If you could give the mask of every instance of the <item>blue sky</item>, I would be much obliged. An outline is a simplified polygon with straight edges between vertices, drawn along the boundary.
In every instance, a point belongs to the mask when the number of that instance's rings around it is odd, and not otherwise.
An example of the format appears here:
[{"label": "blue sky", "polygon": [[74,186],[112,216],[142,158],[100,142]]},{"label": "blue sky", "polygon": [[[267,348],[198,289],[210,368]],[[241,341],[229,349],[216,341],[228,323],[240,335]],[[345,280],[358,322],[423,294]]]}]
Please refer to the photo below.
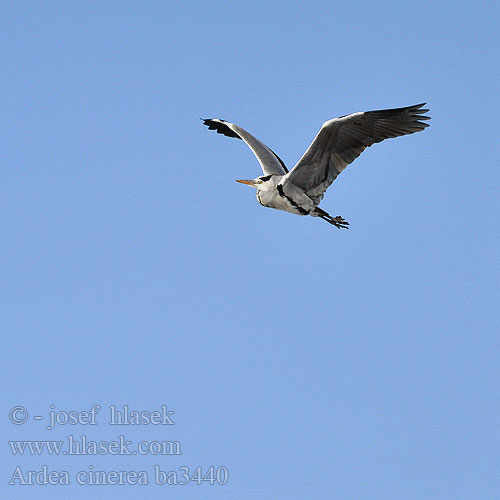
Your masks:
[{"label": "blue sky", "polygon": [[[9,500],[28,499],[364,499],[491,499],[499,496],[498,222],[499,10],[497,2],[207,2],[5,2],[2,33],[2,181],[0,185],[2,369],[4,463],[0,496]],[[385,142],[365,151],[329,188],[321,207],[350,221],[350,231],[340,231],[320,220],[260,208],[252,190],[233,181],[260,175],[259,165],[242,143],[207,131],[198,118],[219,117],[239,124],[266,143],[292,168],[325,120],[352,112],[422,103],[430,106],[431,126],[422,133]],[[7,440],[67,440],[70,435],[96,441],[179,441],[183,455],[13,456]],[[226,466],[230,480],[224,485],[154,485],[154,465],[165,471]],[[109,426],[109,405],[153,412],[165,404],[174,414],[175,425]],[[100,471],[147,471],[150,485],[76,485],[76,474],[91,467]],[[49,470],[68,472],[72,485],[8,485],[17,466],[23,471],[40,471],[45,464]],[[52,404],[57,412],[84,412],[101,405],[97,425],[62,425],[46,430]],[[30,416],[23,426],[8,422],[10,408],[24,406]]]}]

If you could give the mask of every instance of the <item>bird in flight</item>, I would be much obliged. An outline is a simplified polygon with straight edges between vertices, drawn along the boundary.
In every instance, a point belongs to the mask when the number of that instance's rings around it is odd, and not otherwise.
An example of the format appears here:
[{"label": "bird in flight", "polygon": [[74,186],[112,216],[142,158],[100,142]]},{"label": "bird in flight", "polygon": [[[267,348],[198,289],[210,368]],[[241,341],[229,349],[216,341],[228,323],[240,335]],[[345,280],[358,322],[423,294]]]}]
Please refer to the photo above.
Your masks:
[{"label": "bird in flight", "polygon": [[424,130],[429,125],[421,121],[431,119],[423,114],[430,110],[423,109],[424,103],[406,107],[355,113],[326,121],[304,154],[291,171],[287,169],[283,161],[272,150],[239,126],[220,119],[201,119],[208,128],[226,136],[243,140],[252,151],[262,167],[263,175],[252,180],[238,180],[238,182],[252,186],[257,190],[256,195],[258,202],[263,206],[282,210],[299,215],[309,215],[320,218],[339,228],[348,228],[349,223],[340,216],[333,217],[318,206],[327,189],[348,164],[352,163],[366,148],[385,139],[411,134]]}]

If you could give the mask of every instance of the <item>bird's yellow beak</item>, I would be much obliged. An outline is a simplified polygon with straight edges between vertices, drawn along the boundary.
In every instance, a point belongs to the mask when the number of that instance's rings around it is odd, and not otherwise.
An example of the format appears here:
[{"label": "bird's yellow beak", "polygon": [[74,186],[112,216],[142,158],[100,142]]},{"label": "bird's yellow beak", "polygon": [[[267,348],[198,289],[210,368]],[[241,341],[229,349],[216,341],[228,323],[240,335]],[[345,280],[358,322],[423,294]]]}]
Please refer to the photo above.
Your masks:
[{"label": "bird's yellow beak", "polygon": [[236,180],[236,182],[237,182],[249,185],[253,187],[255,186],[254,181],[252,180]]}]

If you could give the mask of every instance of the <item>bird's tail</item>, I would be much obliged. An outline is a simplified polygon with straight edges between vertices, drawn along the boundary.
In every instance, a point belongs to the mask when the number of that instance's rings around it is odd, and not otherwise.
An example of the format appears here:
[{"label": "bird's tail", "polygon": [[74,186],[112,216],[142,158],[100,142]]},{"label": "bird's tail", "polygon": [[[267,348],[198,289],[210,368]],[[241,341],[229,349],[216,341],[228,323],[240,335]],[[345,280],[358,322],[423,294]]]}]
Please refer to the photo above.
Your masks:
[{"label": "bird's tail", "polygon": [[314,211],[310,214],[313,216],[319,217],[338,228],[348,229],[349,223],[340,216],[333,217],[325,211],[319,207],[315,207]]}]

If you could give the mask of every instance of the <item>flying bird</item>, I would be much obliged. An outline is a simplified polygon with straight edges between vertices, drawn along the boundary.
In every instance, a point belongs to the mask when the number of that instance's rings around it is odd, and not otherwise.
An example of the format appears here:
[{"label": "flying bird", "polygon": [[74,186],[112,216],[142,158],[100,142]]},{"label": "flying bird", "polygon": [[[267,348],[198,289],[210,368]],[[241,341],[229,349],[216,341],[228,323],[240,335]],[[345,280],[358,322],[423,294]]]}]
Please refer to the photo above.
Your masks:
[{"label": "flying bird", "polygon": [[241,127],[221,119],[201,119],[208,128],[226,136],[243,140],[252,151],[262,167],[263,175],[252,180],[236,180],[255,188],[258,202],[263,206],[282,210],[299,215],[308,215],[321,218],[338,228],[348,228],[349,223],[340,216],[333,217],[318,206],[327,189],[348,164],[352,163],[366,148],[385,139],[412,134],[423,130],[429,125],[421,121],[431,119],[424,115],[429,109],[423,109],[424,103],[412,106],[390,109],[353,113],[326,121],[306,151],[290,172],[277,154]]}]

